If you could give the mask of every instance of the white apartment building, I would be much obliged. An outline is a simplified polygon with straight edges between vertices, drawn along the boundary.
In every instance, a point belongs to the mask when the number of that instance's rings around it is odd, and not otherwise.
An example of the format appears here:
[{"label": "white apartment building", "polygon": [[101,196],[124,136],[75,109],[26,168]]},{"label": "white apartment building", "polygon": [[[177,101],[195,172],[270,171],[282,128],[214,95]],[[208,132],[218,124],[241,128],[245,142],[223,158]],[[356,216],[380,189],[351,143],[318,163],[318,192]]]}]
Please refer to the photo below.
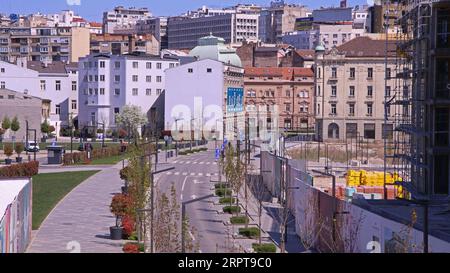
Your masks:
[{"label": "white apartment building", "polygon": [[56,128],[56,133],[59,134],[59,130],[62,126],[66,126],[70,118],[76,119],[78,112],[78,68],[73,64],[67,64],[60,62],[55,62],[47,64],[39,62],[27,61],[26,58],[22,58],[15,64],[4,62],[0,62],[0,88],[5,90],[5,88],[33,96],[50,101],[50,108],[48,113],[42,113],[42,117],[49,117],[48,122]]},{"label": "white apartment building", "polygon": [[283,43],[289,44],[293,46],[298,49],[314,49],[317,45],[322,44],[326,49],[330,49],[334,46],[339,46],[357,37],[363,36],[366,30],[362,29],[355,29],[352,22],[347,22],[343,23],[339,23],[327,24],[322,23],[318,24],[314,24],[312,29],[308,30],[300,31],[293,32],[283,36]]},{"label": "white apartment building", "polygon": [[256,6],[251,6],[239,5],[234,7],[218,10],[212,10],[205,7],[198,11],[189,13],[185,15],[176,17],[170,17],[168,21],[168,49],[193,49],[197,44],[198,39],[207,36],[211,34],[215,36],[223,38],[227,44],[234,43],[240,43],[245,40],[254,41],[258,41],[259,23],[259,12],[260,8]]},{"label": "white apartment building", "polygon": [[122,31],[128,29],[134,29],[138,21],[146,20],[151,18],[152,16],[151,12],[146,8],[136,8],[132,7],[128,8],[124,8],[123,6],[118,6],[112,11],[108,11],[104,12],[103,17],[103,33],[108,33],[113,34],[117,31]]},{"label": "white apartment building", "polygon": [[122,109],[125,105],[135,105],[140,107],[148,116],[152,115],[151,109],[158,98],[164,91],[165,85],[165,70],[179,66],[179,60],[172,58],[162,58],[144,54],[137,53],[124,55],[93,54],[81,59],[79,63],[79,100],[80,104],[79,119],[79,127],[97,125],[98,122],[104,123],[108,127],[115,127],[115,114],[120,113]]}]

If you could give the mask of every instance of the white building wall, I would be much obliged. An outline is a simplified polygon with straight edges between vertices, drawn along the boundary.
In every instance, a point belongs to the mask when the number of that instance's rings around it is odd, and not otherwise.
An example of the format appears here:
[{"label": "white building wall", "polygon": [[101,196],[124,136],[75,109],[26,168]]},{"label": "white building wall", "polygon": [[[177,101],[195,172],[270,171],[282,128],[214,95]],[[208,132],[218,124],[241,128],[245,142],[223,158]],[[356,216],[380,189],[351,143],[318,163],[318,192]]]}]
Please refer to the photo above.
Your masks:
[{"label": "white building wall", "polygon": [[[203,119],[204,130],[209,129],[213,129],[217,126],[220,131],[222,130],[222,107],[224,99],[224,67],[223,63],[209,59],[203,60],[183,65],[166,71],[165,115],[165,130],[175,130],[176,126],[175,119],[182,119],[177,122],[178,130],[190,130],[191,119],[196,118],[196,124],[200,124]],[[195,110],[195,103],[199,109]]]}]

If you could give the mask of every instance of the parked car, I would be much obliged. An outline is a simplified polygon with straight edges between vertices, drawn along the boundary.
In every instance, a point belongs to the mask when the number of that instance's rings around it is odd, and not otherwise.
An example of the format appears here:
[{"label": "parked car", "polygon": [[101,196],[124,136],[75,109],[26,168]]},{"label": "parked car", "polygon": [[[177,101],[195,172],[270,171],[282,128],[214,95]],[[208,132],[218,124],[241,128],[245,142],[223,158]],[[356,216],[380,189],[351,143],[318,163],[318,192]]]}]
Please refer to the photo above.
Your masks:
[{"label": "parked car", "polygon": [[30,152],[38,152],[40,151],[38,143],[37,143],[33,141],[28,141],[26,145],[25,151]]}]

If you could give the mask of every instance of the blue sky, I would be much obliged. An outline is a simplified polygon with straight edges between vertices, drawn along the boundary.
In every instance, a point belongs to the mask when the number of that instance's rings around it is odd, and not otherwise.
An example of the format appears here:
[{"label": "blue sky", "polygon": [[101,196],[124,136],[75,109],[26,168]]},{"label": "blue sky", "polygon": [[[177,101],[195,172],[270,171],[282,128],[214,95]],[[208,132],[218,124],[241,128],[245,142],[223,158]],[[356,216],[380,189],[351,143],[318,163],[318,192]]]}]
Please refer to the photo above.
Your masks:
[{"label": "blue sky", "polygon": [[[195,9],[204,5],[216,7],[230,6],[239,3],[253,3],[263,5],[267,5],[271,0],[228,0],[224,1],[218,0],[0,0],[0,13],[4,13],[8,14],[13,13],[27,14],[39,11],[43,13],[53,13],[65,9],[72,9],[82,16],[90,20],[100,21],[102,16],[102,12],[106,10],[110,10],[115,6],[119,5],[141,7],[148,7],[154,15],[177,15],[191,9]],[[316,0],[294,1],[290,0],[285,2],[294,3],[300,3],[315,8],[322,6],[339,6],[339,0]],[[365,4],[368,0],[347,0],[350,6],[357,4]],[[80,5],[68,5],[68,3],[76,3],[80,1]]]}]

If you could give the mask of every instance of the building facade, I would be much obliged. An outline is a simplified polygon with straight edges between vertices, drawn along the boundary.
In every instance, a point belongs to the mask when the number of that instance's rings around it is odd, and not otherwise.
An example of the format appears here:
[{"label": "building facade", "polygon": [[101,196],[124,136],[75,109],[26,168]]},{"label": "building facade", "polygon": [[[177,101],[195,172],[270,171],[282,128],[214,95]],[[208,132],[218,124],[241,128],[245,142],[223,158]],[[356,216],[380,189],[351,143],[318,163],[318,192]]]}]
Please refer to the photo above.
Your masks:
[{"label": "building facade", "polygon": [[122,6],[118,6],[111,11],[104,12],[103,17],[103,33],[106,34],[106,33],[113,34],[119,31],[130,30],[134,30],[135,27],[138,21],[145,20],[151,18],[151,12],[146,8],[126,8]]},{"label": "building facade", "polygon": [[[382,141],[384,136],[383,131],[392,132],[392,122],[387,124],[388,128],[384,127],[385,109],[384,104],[385,96],[390,96],[394,86],[394,80],[390,78],[395,68],[394,57],[390,52],[387,72],[385,68],[385,50],[386,42],[382,40],[373,40],[367,37],[360,37],[352,40],[336,48],[325,51],[324,47],[320,46],[316,48],[315,70],[316,74],[315,93],[315,110],[317,139],[327,141],[344,141],[351,138],[363,137],[365,140],[378,142]],[[395,44],[389,42],[389,49],[394,52]],[[387,118],[392,117],[389,109],[387,107]],[[385,89],[385,76],[389,79]]]},{"label": "building facade", "polygon": [[45,102],[50,104],[48,109],[42,112],[43,118],[48,118],[48,122],[56,128],[56,133],[58,136],[60,128],[68,125],[69,120],[77,118],[78,112],[78,67],[74,64],[66,64],[62,62],[56,62],[48,64],[39,62],[27,61],[26,58],[22,58],[15,64],[0,62],[0,87],[13,90],[29,96],[40,98]]},{"label": "building facade", "polygon": [[199,12],[176,17],[170,17],[168,21],[168,49],[191,49],[195,47],[199,38],[204,37],[211,34],[223,38],[227,44],[234,43],[240,43],[246,40],[258,41],[258,20],[259,16],[258,9],[251,9],[240,6],[230,8],[221,10],[210,10],[205,8],[205,12]]},{"label": "building facade", "polygon": [[142,111],[149,116],[151,115],[151,108],[160,95],[164,92],[165,84],[165,70],[179,65],[179,60],[171,58],[162,58],[155,56],[138,53],[123,55],[92,54],[80,60],[79,65],[79,100],[80,104],[79,119],[79,126],[96,126],[99,122],[104,123],[108,127],[112,127],[116,126],[115,119],[115,115],[121,112],[124,106],[129,105],[133,105],[141,107]]},{"label": "building facade", "polygon": [[90,36],[90,32],[89,28],[79,27],[0,27],[0,61],[16,62],[18,58],[27,57],[29,61],[50,62],[56,61],[69,62],[77,62],[79,58],[89,54]]},{"label": "building facade", "polygon": [[91,37],[90,48],[91,54],[101,53],[105,54],[109,54],[118,55],[131,53],[136,52],[140,52],[151,55],[160,55],[160,44],[158,40],[151,34],[141,35],[131,34],[127,35],[115,34],[104,34],[98,35],[92,34]]},{"label": "building facade", "polygon": [[[36,129],[36,139],[40,139],[41,137],[42,107],[42,99],[19,92],[8,89],[0,88],[0,120],[3,120],[4,117],[8,117],[11,121],[15,117],[17,117],[19,122],[20,128],[17,132],[13,132],[9,129],[2,137],[9,140],[15,137],[16,141],[26,141],[26,121],[28,121],[28,125],[30,129]],[[34,134],[28,136],[34,140]]]},{"label": "building facade", "polygon": [[275,124],[271,117],[268,117],[267,124],[268,127],[276,126],[279,130],[292,131],[313,132],[314,124],[313,98],[314,90],[314,74],[312,68],[274,67],[247,67],[245,70],[244,87],[246,111],[256,111],[260,109],[271,111],[275,111],[274,105],[278,111],[277,116],[278,124]]}]

